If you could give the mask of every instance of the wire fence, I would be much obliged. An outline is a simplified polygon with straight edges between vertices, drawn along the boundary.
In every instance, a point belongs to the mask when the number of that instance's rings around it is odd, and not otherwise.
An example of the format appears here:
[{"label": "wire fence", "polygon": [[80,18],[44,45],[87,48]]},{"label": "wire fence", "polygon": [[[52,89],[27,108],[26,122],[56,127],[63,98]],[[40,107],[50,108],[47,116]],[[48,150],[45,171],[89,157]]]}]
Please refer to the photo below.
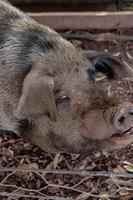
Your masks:
[{"label": "wire fence", "polygon": [[[64,200],[73,199],[68,197],[50,196],[46,194],[45,194],[44,190],[48,189],[49,188],[57,188],[61,190],[64,189],[68,191],[69,192],[75,192],[77,195],[75,199],[78,200],[84,200],[89,198],[90,197],[96,198],[109,199],[107,200],[114,198],[116,194],[122,192],[122,191],[127,192],[133,192],[133,173],[118,173],[98,172],[82,170],[80,171],[66,170],[59,170],[37,169],[29,169],[7,168],[2,168],[4,167],[0,168],[0,172],[7,172],[7,174],[0,183],[0,196],[3,197],[10,197],[10,199],[18,199],[21,197],[27,199],[27,198],[43,200],[47,199],[52,200]],[[115,186],[113,192],[112,190],[110,194],[108,193],[96,194],[96,192],[94,191],[87,192],[83,189],[79,189],[79,186],[88,180],[92,178],[93,177],[106,177],[108,181],[107,180],[107,184],[112,184]],[[25,172],[27,177],[29,172],[30,173],[37,175],[41,180],[44,186],[41,187],[37,189],[31,189],[23,187],[9,183],[8,182],[10,178],[18,173],[23,173],[21,172]],[[81,177],[80,181],[79,181],[75,184],[67,185],[69,184],[58,184],[52,183],[46,178],[46,174],[61,174],[64,176],[68,175],[72,176],[76,175]],[[10,189],[11,192],[6,192],[1,190],[3,189],[8,191]],[[126,177],[126,180],[121,179]]]}]

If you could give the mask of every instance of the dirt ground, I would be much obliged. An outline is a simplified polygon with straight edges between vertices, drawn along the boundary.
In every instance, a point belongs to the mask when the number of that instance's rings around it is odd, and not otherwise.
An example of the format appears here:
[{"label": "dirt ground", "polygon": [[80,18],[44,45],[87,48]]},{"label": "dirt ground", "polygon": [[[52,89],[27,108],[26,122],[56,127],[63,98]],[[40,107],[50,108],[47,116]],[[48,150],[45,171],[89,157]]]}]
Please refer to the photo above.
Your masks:
[{"label": "dirt ground", "polygon": [[[8,200],[17,199],[21,200],[36,199],[40,200],[49,199],[70,200],[68,199],[81,200],[109,199],[118,200],[131,200],[133,196],[133,179],[129,177],[125,178],[119,177],[97,177],[89,176],[83,177],[79,175],[58,174],[54,174],[31,172],[10,172],[0,171],[0,200]],[[11,167],[30,169],[28,168],[40,169],[62,169],[71,171],[82,170],[121,173],[128,173],[129,176],[133,173],[133,143],[125,148],[116,151],[112,153],[102,152],[98,152],[88,155],[61,154],[53,155],[44,152],[37,147],[25,142],[21,139],[10,135],[3,134],[0,138],[0,167],[10,168]],[[111,42],[97,41],[88,41],[70,40],[74,45],[85,50],[92,49],[100,51],[107,51],[117,56],[123,60],[125,64],[133,67],[133,42],[119,42],[115,40]],[[101,83],[102,87],[105,87],[110,94],[119,97],[123,101],[127,100],[133,103],[133,81],[124,80],[111,82],[102,79]]]}]

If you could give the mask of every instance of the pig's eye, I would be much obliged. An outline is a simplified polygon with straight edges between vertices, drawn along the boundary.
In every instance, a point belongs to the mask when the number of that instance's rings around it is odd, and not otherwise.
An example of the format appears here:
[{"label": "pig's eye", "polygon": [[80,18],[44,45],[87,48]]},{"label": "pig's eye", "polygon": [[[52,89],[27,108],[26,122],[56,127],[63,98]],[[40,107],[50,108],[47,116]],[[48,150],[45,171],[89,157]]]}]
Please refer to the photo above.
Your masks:
[{"label": "pig's eye", "polygon": [[56,105],[58,105],[65,102],[67,102],[71,99],[67,96],[65,95],[57,95],[56,98]]}]

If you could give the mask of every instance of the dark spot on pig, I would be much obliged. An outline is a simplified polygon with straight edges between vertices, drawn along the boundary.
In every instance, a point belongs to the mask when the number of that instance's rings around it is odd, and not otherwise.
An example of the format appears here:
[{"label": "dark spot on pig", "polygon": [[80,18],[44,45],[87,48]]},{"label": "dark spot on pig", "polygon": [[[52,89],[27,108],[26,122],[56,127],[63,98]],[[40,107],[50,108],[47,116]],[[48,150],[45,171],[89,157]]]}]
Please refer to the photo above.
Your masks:
[{"label": "dark spot on pig", "polygon": [[13,112],[13,108],[11,104],[7,101],[4,101],[3,108],[3,110],[7,116],[8,118],[9,116],[9,118],[14,116]]},{"label": "dark spot on pig", "polygon": [[6,40],[8,34],[11,26],[10,25],[10,24],[2,19],[1,21],[0,19],[0,47],[1,45],[0,49]]},{"label": "dark spot on pig", "polygon": [[75,70],[76,73],[79,73],[79,69],[77,67]]},{"label": "dark spot on pig", "polygon": [[20,47],[19,46],[20,50],[18,52],[18,59],[21,64],[22,62],[24,66],[26,63],[30,63],[27,65],[30,65],[31,61],[31,55],[33,50],[45,53],[50,50],[53,50],[55,45],[54,44],[54,43],[47,38],[44,33],[36,28],[29,28],[23,31],[18,33],[13,33],[17,35],[15,36],[19,37]]},{"label": "dark spot on pig", "polygon": [[37,49],[43,52],[46,52],[50,50],[53,50],[54,48],[54,43],[48,39],[48,38],[43,31],[36,28],[29,28],[20,33],[21,36],[20,41],[21,43],[22,41],[22,52],[29,53],[30,53],[32,49],[37,48],[39,48]]},{"label": "dark spot on pig", "polygon": [[16,12],[8,12],[10,13],[6,13],[3,18],[4,20],[10,22],[14,22],[14,20],[16,20],[21,19],[21,15]]},{"label": "dark spot on pig", "polygon": [[24,135],[29,131],[30,127],[29,121],[26,119],[20,119],[19,121],[18,119],[18,124],[17,128],[19,133],[22,135]]},{"label": "dark spot on pig", "polygon": [[19,14],[18,16],[18,13],[13,12],[9,13],[3,14],[5,15],[1,18],[3,19],[0,19],[0,45],[4,44],[4,42],[6,42],[9,35],[10,35],[11,31],[12,25],[14,22],[16,20],[21,18]]}]

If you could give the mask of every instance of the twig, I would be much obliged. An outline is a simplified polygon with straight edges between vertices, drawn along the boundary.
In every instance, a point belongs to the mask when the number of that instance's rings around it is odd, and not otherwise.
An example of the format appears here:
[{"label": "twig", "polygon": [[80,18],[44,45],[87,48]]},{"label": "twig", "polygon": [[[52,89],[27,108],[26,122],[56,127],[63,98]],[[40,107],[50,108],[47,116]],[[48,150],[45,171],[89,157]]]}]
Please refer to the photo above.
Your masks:
[{"label": "twig", "polygon": [[[1,184],[0,182],[0,186],[3,187],[7,187],[16,189],[15,192],[17,190],[21,190],[25,192],[32,192],[37,193],[43,196],[44,197],[48,196],[40,192],[40,190],[30,189],[19,187],[15,185],[7,184]],[[12,193],[13,196],[15,193],[13,193],[14,191]]]},{"label": "twig", "polygon": [[114,197],[114,195],[118,193],[120,190],[121,189],[117,189],[116,191],[111,194],[104,196],[102,194],[100,195],[101,194],[97,195],[90,192],[86,193],[88,192],[84,193],[80,194],[82,195],[79,195],[78,199],[77,197],[76,200],[80,200],[84,198],[85,199],[90,197],[90,196],[98,198],[105,198],[103,199],[107,198],[106,199],[110,197]]},{"label": "twig", "polygon": [[121,41],[133,41],[133,36],[125,35],[119,35],[107,33],[102,34],[98,34],[82,33],[60,33],[62,37],[69,39],[77,39],[84,40],[82,39],[93,40],[110,41],[114,40]]},{"label": "twig", "polygon": [[15,174],[16,171],[14,171],[12,172],[3,179],[0,183],[0,185],[5,183],[8,178]]},{"label": "twig", "polygon": [[[131,179],[130,181],[130,179],[125,181],[121,179],[117,179],[116,182],[117,180],[117,184],[119,184],[119,186],[129,187],[133,188],[133,183]],[[107,184],[111,184],[114,183],[114,179],[113,181],[112,178],[109,178],[106,182]]]},{"label": "twig", "polygon": [[38,172],[33,172],[37,175],[48,185],[49,183],[44,176],[44,174],[42,175]]},{"label": "twig", "polygon": [[[32,198],[33,200],[33,198],[37,199],[40,198],[44,200],[70,200],[70,198],[65,198],[54,196],[50,196],[46,197],[42,196],[31,195],[17,194],[13,194],[13,196],[17,197]],[[11,193],[5,192],[0,192],[0,196],[11,197]]]},{"label": "twig", "polygon": [[17,140],[11,139],[10,140],[3,142],[0,144],[0,148],[7,145],[13,144],[21,140],[19,139]]},{"label": "twig", "polygon": [[84,178],[79,182],[72,187],[73,188],[75,188],[80,185],[85,181],[89,179],[91,177],[86,177]]},{"label": "twig", "polygon": [[79,189],[76,189],[70,186],[63,185],[51,184],[49,182],[49,185],[45,186],[38,190],[41,191],[42,191],[47,188],[50,187],[60,188],[74,191],[80,193],[87,193]]},{"label": "twig", "polygon": [[131,84],[131,81],[127,80],[128,85],[130,93],[133,93],[133,88]]}]

